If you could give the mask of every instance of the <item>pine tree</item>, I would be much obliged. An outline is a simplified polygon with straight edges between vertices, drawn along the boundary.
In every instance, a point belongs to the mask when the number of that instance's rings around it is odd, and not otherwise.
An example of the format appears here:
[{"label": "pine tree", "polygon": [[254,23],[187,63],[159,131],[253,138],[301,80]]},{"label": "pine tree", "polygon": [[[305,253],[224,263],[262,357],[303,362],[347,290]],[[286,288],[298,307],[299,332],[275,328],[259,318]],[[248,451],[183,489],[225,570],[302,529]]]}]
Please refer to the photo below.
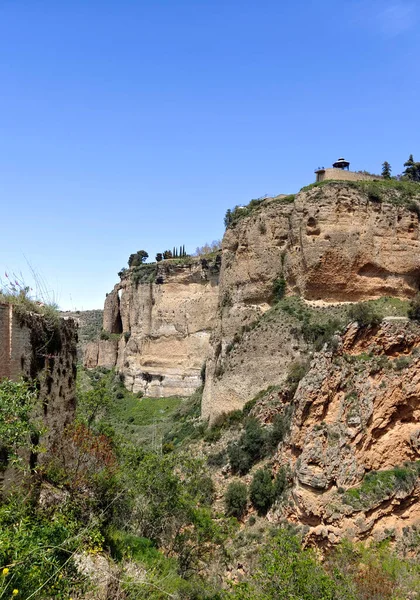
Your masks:
[{"label": "pine tree", "polygon": [[385,179],[391,179],[391,166],[389,162],[385,161],[382,165],[382,177]]},{"label": "pine tree", "polygon": [[420,182],[420,162],[415,162],[412,154],[411,153],[408,159],[404,164],[405,168],[403,175],[404,178],[413,181]]}]

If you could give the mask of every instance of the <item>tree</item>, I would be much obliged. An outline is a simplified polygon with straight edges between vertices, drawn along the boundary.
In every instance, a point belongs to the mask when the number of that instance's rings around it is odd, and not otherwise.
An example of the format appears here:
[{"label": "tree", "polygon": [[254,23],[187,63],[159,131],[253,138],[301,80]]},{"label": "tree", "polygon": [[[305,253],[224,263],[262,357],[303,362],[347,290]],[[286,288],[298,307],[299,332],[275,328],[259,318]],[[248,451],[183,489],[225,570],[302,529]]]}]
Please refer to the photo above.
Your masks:
[{"label": "tree", "polygon": [[408,159],[404,164],[405,168],[403,175],[404,178],[413,181],[420,182],[420,162],[415,162],[412,154],[411,153]]},{"label": "tree", "polygon": [[139,250],[136,254],[131,254],[128,260],[128,263],[129,267],[135,266],[139,266],[141,264],[145,262],[149,255],[148,254],[145,250]]},{"label": "tree", "polygon": [[245,484],[238,482],[232,482],[228,487],[226,492],[225,499],[225,511],[227,516],[233,516],[239,519],[244,515],[246,510],[247,504],[247,488]]},{"label": "tree", "polygon": [[266,469],[259,469],[254,476],[250,488],[250,499],[253,505],[257,510],[260,515],[265,515],[273,503],[274,499],[274,488],[270,472]]},{"label": "tree", "polygon": [[163,254],[163,258],[164,260],[171,259],[173,256],[172,252],[169,250],[165,250]]},{"label": "tree", "polygon": [[163,257],[162,253],[157,253],[155,258],[156,262],[161,262],[163,258]]},{"label": "tree", "polygon": [[224,219],[224,224],[226,228],[228,228],[232,221],[232,213],[231,209],[227,209]]},{"label": "tree", "polygon": [[391,165],[386,160],[382,165],[382,177],[385,179],[391,179]]}]

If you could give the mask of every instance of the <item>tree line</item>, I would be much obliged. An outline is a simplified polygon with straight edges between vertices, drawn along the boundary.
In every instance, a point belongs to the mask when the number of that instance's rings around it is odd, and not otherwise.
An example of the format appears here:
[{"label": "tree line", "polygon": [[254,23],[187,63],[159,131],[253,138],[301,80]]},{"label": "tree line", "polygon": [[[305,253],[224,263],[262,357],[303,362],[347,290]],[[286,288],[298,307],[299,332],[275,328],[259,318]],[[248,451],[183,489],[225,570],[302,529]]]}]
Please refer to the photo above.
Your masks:
[{"label": "tree line", "polygon": [[392,177],[391,174],[392,168],[389,162],[385,161],[382,165],[382,177],[385,179],[393,179],[420,182],[420,162],[416,162],[414,159],[413,154],[410,154],[409,158],[404,164],[405,169],[402,174]]}]

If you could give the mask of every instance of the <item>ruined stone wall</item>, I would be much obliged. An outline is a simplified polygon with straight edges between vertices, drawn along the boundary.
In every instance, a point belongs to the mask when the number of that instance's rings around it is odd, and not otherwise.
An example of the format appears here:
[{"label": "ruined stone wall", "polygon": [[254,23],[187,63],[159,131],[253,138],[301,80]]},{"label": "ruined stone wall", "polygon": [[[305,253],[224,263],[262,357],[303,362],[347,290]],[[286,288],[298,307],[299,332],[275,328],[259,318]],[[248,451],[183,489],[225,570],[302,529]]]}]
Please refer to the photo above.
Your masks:
[{"label": "ruined stone wall", "polygon": [[36,458],[39,463],[49,459],[52,452],[66,453],[63,431],[73,421],[76,405],[76,390],[77,334],[76,325],[72,319],[61,319],[57,316],[50,320],[39,314],[16,312],[12,305],[4,304],[0,306],[0,376],[15,380],[22,376],[34,382],[39,391],[38,413],[46,428],[40,443],[47,450]]}]

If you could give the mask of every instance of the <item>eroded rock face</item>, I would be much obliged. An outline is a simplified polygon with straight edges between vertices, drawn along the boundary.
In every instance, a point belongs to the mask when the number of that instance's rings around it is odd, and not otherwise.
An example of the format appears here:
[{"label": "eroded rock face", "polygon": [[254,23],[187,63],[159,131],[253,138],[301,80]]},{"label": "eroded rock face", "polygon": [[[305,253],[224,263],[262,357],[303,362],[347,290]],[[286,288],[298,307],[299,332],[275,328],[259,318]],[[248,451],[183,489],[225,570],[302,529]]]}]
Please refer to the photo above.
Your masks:
[{"label": "eroded rock face", "polygon": [[417,291],[420,273],[420,260],[419,221],[417,213],[395,205],[372,201],[357,189],[345,185],[333,183],[327,186],[298,194],[290,218],[290,226],[285,271],[289,285],[305,299],[332,301],[355,301],[386,296],[412,297]]},{"label": "eroded rock face", "polygon": [[[309,301],[346,302],[372,299],[387,295],[410,299],[418,290],[420,279],[420,248],[418,215],[404,207],[389,203],[371,201],[364,192],[345,183],[331,184],[299,193],[293,204],[269,199],[227,231],[223,240],[219,295],[219,317],[212,335],[202,407],[203,416],[212,420],[220,413],[240,408],[260,390],[283,381],[291,363],[305,354],[307,348],[294,333],[296,327],[285,322],[242,335],[245,329],[259,321],[272,304],[274,281],[282,276],[286,281],[288,294],[295,294]],[[235,357],[228,351],[233,343],[235,348]]]},{"label": "eroded rock face", "polygon": [[[403,528],[420,524],[420,468],[417,478],[409,473],[420,457],[420,325],[409,322],[383,322],[379,328],[359,329],[355,323],[349,327],[336,354],[325,351],[316,356],[309,371],[300,384],[294,398],[294,412],[289,440],[280,446],[275,461],[279,464],[289,464],[294,475],[288,518],[310,526],[312,535],[336,541],[346,535],[360,539],[373,536],[379,539],[387,528],[401,534]],[[400,473],[401,481],[380,484],[366,496],[347,496],[346,490],[360,487],[365,473],[390,470],[399,465],[408,471]]]},{"label": "eroded rock face", "polygon": [[218,297],[219,259],[210,262],[193,259],[188,263],[176,265],[166,262],[156,266],[156,272],[149,276],[150,281],[136,284],[130,277],[123,279],[107,297],[104,312],[104,330],[116,334],[115,324],[121,323],[123,333],[119,341],[105,340],[89,345],[85,354],[85,365],[89,368],[97,366],[117,367],[118,371],[123,374],[126,387],[135,392],[140,391],[149,396],[156,397],[177,395],[188,396],[201,384],[200,372],[208,353],[210,333],[214,329]]}]

